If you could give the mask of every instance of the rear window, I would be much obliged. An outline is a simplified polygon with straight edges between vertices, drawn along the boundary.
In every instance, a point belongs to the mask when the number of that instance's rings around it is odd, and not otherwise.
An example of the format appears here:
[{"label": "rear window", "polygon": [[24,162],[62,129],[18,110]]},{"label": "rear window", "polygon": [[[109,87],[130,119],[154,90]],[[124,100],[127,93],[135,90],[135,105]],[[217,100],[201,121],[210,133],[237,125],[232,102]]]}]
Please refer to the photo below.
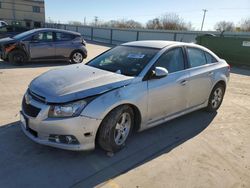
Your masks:
[{"label": "rear window", "polygon": [[210,64],[218,62],[217,61],[212,55],[207,52],[203,52],[205,53],[206,61],[207,59],[207,64]]},{"label": "rear window", "polygon": [[190,65],[191,68],[201,66],[206,64],[207,62],[204,52],[204,51],[201,50],[196,48],[189,48],[187,49],[188,55],[188,57]]},{"label": "rear window", "polygon": [[68,41],[73,40],[76,36],[71,34],[58,32],[56,34],[56,40],[59,41]]}]

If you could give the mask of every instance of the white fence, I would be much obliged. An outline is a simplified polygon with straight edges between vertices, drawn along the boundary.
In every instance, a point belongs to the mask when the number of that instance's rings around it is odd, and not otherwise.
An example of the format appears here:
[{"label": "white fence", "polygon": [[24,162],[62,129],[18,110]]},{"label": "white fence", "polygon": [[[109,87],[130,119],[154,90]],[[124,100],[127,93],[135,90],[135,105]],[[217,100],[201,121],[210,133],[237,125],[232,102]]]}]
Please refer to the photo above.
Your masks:
[{"label": "white fence", "polygon": [[[95,27],[85,26],[78,26],[62,24],[54,24],[46,23],[44,27],[63,29],[67,30],[74,31],[81,33],[85,39],[112,44],[118,44],[131,41],[142,40],[169,40],[173,41],[192,42],[196,42],[195,38],[199,35],[208,34],[221,35],[221,32],[205,31],[202,32],[198,31],[175,31],[159,30],[137,29],[130,29],[108,28]],[[250,38],[250,32],[224,32],[223,35],[225,37],[239,37]]]}]

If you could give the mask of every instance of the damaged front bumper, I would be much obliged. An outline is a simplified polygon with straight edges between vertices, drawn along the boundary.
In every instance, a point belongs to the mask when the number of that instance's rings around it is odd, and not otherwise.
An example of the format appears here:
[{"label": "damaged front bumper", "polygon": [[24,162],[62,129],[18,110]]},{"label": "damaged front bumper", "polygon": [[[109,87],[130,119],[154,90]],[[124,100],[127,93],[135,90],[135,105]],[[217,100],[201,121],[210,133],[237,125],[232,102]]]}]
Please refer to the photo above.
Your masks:
[{"label": "damaged front bumper", "polygon": [[[77,151],[78,150],[90,150],[95,148],[95,139],[98,128],[101,122],[101,119],[95,119],[90,117],[82,116],[67,118],[48,118],[49,105],[44,104],[40,103],[34,100],[30,100],[29,107],[22,105],[22,110],[20,114],[21,127],[26,136],[35,142],[41,144],[58,148]],[[37,109],[41,109],[36,115],[33,111]],[[30,112],[29,110],[34,110]]]}]

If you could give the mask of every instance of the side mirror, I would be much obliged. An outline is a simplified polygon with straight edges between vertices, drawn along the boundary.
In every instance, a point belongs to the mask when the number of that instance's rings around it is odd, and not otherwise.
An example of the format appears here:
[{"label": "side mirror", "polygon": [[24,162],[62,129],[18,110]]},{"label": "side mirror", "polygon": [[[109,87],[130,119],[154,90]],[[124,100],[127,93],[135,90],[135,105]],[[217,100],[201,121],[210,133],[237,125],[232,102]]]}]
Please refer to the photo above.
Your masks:
[{"label": "side mirror", "polygon": [[155,68],[153,72],[153,78],[159,79],[165,77],[169,75],[167,74],[169,74],[167,69],[162,67],[155,67]]}]

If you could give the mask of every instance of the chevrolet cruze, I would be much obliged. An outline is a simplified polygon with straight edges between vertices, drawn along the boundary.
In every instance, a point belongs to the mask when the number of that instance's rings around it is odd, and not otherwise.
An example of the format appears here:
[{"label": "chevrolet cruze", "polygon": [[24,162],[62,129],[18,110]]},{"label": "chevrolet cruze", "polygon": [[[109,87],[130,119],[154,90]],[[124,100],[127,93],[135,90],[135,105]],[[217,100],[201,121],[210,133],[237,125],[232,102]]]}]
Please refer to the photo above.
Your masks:
[{"label": "chevrolet cruze", "polygon": [[99,144],[104,150],[114,152],[123,148],[132,131],[141,131],[157,125],[193,111],[204,108],[208,111],[216,111],[221,105],[229,78],[230,68],[226,61],[221,59],[209,50],[199,45],[167,41],[139,41],[122,44],[96,57],[85,65],[81,64],[71,65],[49,71],[32,80],[23,98],[22,109],[20,114],[22,130],[29,138],[38,143],[59,148],[71,150],[89,150],[95,148],[95,144]]}]

